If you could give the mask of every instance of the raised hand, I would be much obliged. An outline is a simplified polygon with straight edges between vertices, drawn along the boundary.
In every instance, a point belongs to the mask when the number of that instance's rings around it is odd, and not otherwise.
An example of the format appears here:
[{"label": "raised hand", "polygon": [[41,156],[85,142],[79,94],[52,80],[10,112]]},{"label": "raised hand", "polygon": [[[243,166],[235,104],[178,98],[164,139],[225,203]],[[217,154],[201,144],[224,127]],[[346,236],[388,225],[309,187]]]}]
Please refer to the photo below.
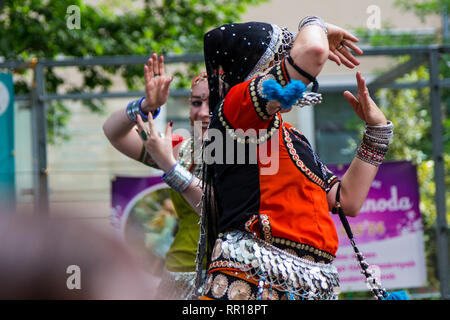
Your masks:
[{"label": "raised hand", "polygon": [[365,81],[360,72],[356,72],[356,76],[358,88],[358,98],[355,97],[351,92],[347,91],[344,92],[344,96],[348,102],[353,108],[355,112],[361,120],[365,121],[367,125],[373,126],[382,125],[386,125],[387,123],[386,117],[373,100],[370,95],[367,87]]},{"label": "raised hand", "polygon": [[145,113],[154,111],[166,103],[169,95],[169,88],[172,81],[174,77],[166,77],[164,65],[164,56],[162,55],[158,56],[155,52],[149,59],[147,63],[144,67],[145,89],[146,95],[145,99],[142,104],[142,108]]},{"label": "raised hand", "polygon": [[357,37],[345,30],[332,24],[327,23],[328,36],[329,48],[329,59],[335,62],[339,65],[343,64],[349,68],[353,68],[361,63],[359,62],[350,51],[349,49],[353,50],[358,56],[364,53],[355,43],[359,41]]},{"label": "raised hand", "polygon": [[172,139],[172,122],[168,123],[164,135],[158,131],[154,122],[151,112],[148,112],[148,126],[146,126],[141,117],[137,114],[137,125],[140,135],[143,140],[145,148],[151,157],[156,163],[160,169],[161,169],[165,172],[169,171],[176,162],[175,158],[173,154]]}]

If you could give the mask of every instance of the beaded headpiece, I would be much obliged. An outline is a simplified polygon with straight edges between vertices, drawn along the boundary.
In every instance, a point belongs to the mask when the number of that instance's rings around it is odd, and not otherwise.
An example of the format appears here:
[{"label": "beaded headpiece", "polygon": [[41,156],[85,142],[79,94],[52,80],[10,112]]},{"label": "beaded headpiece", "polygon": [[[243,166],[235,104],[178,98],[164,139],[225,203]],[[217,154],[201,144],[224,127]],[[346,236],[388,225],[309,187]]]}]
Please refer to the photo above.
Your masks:
[{"label": "beaded headpiece", "polygon": [[269,67],[271,62],[277,62],[282,60],[287,54],[293,45],[294,39],[294,35],[286,29],[273,24],[258,22],[226,24],[218,28],[212,30],[205,34],[204,41],[204,55],[210,91],[210,111],[212,111],[225,96],[228,90],[235,85],[239,83],[250,79]]},{"label": "beaded headpiece", "polygon": [[202,72],[196,76],[196,78],[195,76],[191,82],[191,89],[202,81],[206,81],[207,79],[207,74],[206,72]]}]

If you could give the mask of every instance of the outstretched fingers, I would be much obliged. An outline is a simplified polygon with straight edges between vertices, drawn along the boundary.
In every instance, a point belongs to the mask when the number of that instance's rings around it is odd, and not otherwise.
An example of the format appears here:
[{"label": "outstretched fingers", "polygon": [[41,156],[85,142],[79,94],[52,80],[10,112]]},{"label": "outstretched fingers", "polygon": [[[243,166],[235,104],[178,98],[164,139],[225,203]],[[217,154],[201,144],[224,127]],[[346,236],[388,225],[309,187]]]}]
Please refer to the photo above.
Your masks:
[{"label": "outstretched fingers", "polygon": [[342,63],[343,64],[349,68],[353,68],[357,65],[359,65],[359,61],[351,55],[351,54],[345,47],[341,47],[343,48],[337,49],[334,52],[339,58]]},{"label": "outstretched fingers", "polygon": [[357,79],[358,89],[358,93],[360,100],[361,103],[365,105],[370,97],[368,89],[366,85],[365,77],[364,79],[359,71],[356,75]]},{"label": "outstretched fingers", "polygon": [[164,57],[165,56],[161,55],[160,54],[158,67],[159,71],[158,69],[159,74],[161,77],[165,77],[164,59]]},{"label": "outstretched fingers", "polygon": [[150,137],[154,138],[158,136],[158,132],[156,128],[155,122],[153,118],[153,116],[151,112],[149,112],[148,115],[148,124],[150,132]]},{"label": "outstretched fingers", "polygon": [[154,77],[154,66],[153,57],[149,57],[147,64],[144,68],[144,70],[147,69],[148,71],[148,77],[149,75],[150,79],[153,79]]},{"label": "outstretched fingers", "polygon": [[344,30],[344,39],[347,39],[353,42],[359,42],[359,39],[355,36],[349,32]]},{"label": "outstretched fingers", "polygon": [[329,58],[330,60],[335,62],[339,67],[342,63],[340,59],[334,52],[330,50],[329,53]]},{"label": "outstretched fingers", "polygon": [[345,91],[344,94],[344,96],[347,101],[352,107],[354,111],[357,115],[359,118],[364,119],[364,115],[361,109],[361,106],[357,98],[349,91]]},{"label": "outstretched fingers", "polygon": [[148,136],[150,133],[144,122],[139,114],[138,113],[136,117],[137,121],[138,133],[145,142],[148,138]]},{"label": "outstretched fingers", "polygon": [[165,131],[165,137],[168,138],[166,137],[171,137],[172,135],[172,131],[173,121],[169,121],[171,122],[167,123]]},{"label": "outstretched fingers", "polygon": [[155,76],[160,76],[159,68],[159,64],[158,55],[155,53],[154,52],[152,56],[153,64],[153,71]]},{"label": "outstretched fingers", "polygon": [[350,41],[344,39],[342,42],[344,46],[346,46],[352,50],[358,55],[362,55],[363,54],[363,50],[358,47],[354,42]]},{"label": "outstretched fingers", "polygon": [[[340,51],[350,62],[356,66],[360,64],[359,60],[357,59],[356,58],[348,48],[344,45],[342,50]],[[348,40],[347,42],[344,43],[348,43]]]}]

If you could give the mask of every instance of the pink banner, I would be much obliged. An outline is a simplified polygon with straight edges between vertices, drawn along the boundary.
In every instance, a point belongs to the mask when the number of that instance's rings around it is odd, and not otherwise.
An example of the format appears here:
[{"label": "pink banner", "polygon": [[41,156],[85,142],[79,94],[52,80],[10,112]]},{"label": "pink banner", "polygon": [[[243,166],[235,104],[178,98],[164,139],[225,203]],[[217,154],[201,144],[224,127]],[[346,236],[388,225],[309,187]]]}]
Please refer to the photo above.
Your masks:
[{"label": "pink banner", "polygon": [[[357,244],[360,249],[386,288],[407,288],[424,286],[426,282],[426,273],[423,240],[423,229],[419,205],[419,191],[417,179],[416,167],[409,162],[388,162],[381,165],[359,215],[354,218],[348,218]],[[358,291],[367,289],[352,249],[338,216],[332,215],[337,229],[340,243],[335,264],[340,274],[342,291]],[[328,167],[340,177],[344,174],[349,165]]]}]

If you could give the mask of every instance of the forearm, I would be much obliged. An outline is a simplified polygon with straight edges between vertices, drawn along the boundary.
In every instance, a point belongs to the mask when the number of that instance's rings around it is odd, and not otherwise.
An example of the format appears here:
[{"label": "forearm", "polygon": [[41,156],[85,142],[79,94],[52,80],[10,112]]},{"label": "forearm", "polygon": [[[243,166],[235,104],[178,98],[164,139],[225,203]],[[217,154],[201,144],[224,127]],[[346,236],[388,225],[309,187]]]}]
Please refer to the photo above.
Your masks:
[{"label": "forearm", "polygon": [[114,112],[105,122],[103,126],[103,130],[106,136],[111,142],[111,143],[124,137],[129,134],[132,129],[134,128],[135,124],[127,117],[125,109],[121,109]]},{"label": "forearm", "polygon": [[357,158],[354,159],[346,172],[342,178],[341,183],[340,198],[341,205],[345,214],[352,217],[357,216],[366,198],[375,177],[378,171],[378,166],[373,165]]},{"label": "forearm", "polygon": [[141,157],[143,146],[142,140],[138,133],[134,129],[136,124],[128,118],[124,108],[113,113],[106,121],[103,126],[103,130],[110,143],[119,151],[130,158],[141,161]]},{"label": "forearm", "polygon": [[[393,125],[389,121],[388,124],[377,126],[366,126],[366,130],[361,144],[357,151],[357,154],[344,175],[341,180],[340,203],[344,213],[348,216],[357,216],[366,198],[372,183],[387,152],[390,141],[393,135]],[[336,205],[336,193],[337,185],[328,194],[329,203],[331,208]]]},{"label": "forearm", "polygon": [[202,184],[201,180],[195,177],[191,184],[189,186],[182,194],[184,198],[199,215],[201,211],[202,190],[201,186]]},{"label": "forearm", "polygon": [[195,176],[185,168],[180,165],[179,163],[173,160],[164,163],[161,169],[165,172],[164,173],[162,180],[167,183],[169,187],[180,193],[196,212],[199,213],[201,208],[200,204],[202,197],[201,180]]},{"label": "forearm", "polygon": [[[329,52],[329,46],[326,34],[322,28],[317,25],[308,25],[301,29],[298,34],[291,49],[290,54],[295,64],[315,78],[321,71],[328,58]],[[287,70],[292,80],[293,79],[300,80],[305,84],[309,84],[309,80],[297,72],[294,67],[287,63]]]}]

